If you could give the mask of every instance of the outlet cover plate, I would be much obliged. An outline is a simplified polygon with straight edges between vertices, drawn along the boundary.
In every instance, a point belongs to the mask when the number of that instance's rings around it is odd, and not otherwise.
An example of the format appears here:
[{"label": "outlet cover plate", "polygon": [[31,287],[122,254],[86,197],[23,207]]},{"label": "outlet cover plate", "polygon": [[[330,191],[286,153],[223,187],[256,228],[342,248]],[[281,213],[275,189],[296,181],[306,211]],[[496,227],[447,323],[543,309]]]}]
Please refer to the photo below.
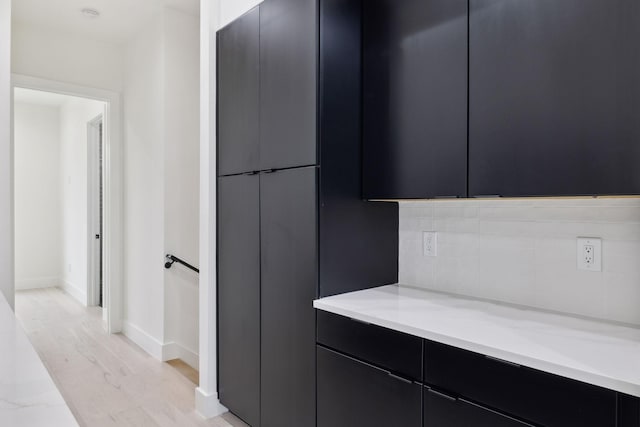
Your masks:
[{"label": "outlet cover plate", "polygon": [[598,272],[602,272],[602,240],[599,238],[585,238],[581,237],[577,239],[577,266],[578,270]]},{"label": "outlet cover plate", "polygon": [[437,257],[437,236],[438,238],[437,232],[425,231],[423,234],[423,256],[428,257]]}]

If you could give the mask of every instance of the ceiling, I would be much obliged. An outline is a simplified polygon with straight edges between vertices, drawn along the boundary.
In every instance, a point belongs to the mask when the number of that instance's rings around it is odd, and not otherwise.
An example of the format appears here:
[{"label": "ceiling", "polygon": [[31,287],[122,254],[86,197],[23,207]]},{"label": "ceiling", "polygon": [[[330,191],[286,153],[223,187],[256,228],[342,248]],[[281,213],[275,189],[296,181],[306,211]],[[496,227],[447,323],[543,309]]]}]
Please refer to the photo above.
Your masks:
[{"label": "ceiling", "polygon": [[[12,0],[12,14],[15,21],[39,26],[45,28],[83,36],[107,42],[120,44],[131,38],[144,23],[161,10],[162,6],[166,6],[193,14],[199,14],[199,0]],[[97,18],[88,18],[81,13],[82,8],[92,8],[100,11],[101,15]]]}]

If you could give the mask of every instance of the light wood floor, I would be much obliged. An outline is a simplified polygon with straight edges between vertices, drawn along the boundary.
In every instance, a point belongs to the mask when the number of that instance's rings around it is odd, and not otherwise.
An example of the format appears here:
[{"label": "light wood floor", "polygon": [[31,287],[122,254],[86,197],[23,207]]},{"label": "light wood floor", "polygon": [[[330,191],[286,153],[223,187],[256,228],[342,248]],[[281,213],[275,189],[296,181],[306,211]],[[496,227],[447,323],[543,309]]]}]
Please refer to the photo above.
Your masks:
[{"label": "light wood floor", "polygon": [[196,385],[172,366],[155,360],[123,335],[108,335],[103,328],[100,308],[86,308],[57,288],[16,292],[16,315],[79,423],[81,427],[144,426],[157,426],[161,427],[178,426],[243,427],[247,426],[231,414],[208,420],[201,419],[194,411],[194,393]]}]

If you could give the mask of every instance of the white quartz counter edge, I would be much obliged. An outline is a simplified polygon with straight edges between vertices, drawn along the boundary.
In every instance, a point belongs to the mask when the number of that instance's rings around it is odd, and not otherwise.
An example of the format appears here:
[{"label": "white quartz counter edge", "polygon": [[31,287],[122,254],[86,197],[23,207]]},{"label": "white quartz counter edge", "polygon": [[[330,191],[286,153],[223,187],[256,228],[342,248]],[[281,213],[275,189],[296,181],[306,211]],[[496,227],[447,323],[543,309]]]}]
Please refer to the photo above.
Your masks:
[{"label": "white quartz counter edge", "polygon": [[494,303],[394,285],[382,287],[324,298],[314,301],[315,308],[456,347],[490,356],[521,365],[632,395],[640,398],[640,329],[546,312],[533,309]]},{"label": "white quartz counter edge", "polygon": [[77,422],[29,340],[16,319],[4,296],[0,294],[0,426],[21,427],[78,427]]}]

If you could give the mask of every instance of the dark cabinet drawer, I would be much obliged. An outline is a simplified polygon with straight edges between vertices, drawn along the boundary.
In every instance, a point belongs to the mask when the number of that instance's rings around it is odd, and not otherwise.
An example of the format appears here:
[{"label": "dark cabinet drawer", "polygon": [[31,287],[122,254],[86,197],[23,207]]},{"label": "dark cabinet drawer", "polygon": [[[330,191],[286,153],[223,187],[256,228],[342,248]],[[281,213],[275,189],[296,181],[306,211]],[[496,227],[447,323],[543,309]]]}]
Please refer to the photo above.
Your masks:
[{"label": "dark cabinet drawer", "polygon": [[322,347],[318,345],[317,350],[318,375],[317,386],[317,427],[386,427],[390,426],[419,427],[422,422],[422,385],[399,378],[385,371]]},{"label": "dark cabinet drawer", "polygon": [[526,427],[531,425],[467,401],[448,396],[425,386],[424,391],[424,427],[466,427],[470,426],[477,427]]},{"label": "dark cabinet drawer", "polygon": [[491,358],[475,353],[432,342],[425,341],[425,383],[467,398],[525,420],[548,427],[587,426],[616,427],[616,393],[609,390]]},{"label": "dark cabinet drawer", "polygon": [[347,354],[405,377],[420,381],[422,380],[422,353],[423,339],[377,326],[364,323],[345,317],[317,310],[317,342],[323,345]]}]

